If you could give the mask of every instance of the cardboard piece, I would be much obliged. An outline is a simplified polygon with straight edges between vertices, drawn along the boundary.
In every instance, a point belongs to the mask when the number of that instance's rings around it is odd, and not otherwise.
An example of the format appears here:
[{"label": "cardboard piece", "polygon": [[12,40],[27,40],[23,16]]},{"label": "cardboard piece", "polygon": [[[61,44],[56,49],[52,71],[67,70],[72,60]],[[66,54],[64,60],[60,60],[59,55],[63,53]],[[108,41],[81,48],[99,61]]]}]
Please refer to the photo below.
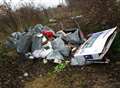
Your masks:
[{"label": "cardboard piece", "polygon": [[117,27],[115,27],[101,32],[93,33],[91,37],[80,47],[79,48],[74,55],[74,56],[71,60],[71,65],[83,65],[93,63],[97,61],[98,59],[98,61],[102,60],[105,55],[108,51],[113,41],[116,36],[117,32],[116,31]]}]

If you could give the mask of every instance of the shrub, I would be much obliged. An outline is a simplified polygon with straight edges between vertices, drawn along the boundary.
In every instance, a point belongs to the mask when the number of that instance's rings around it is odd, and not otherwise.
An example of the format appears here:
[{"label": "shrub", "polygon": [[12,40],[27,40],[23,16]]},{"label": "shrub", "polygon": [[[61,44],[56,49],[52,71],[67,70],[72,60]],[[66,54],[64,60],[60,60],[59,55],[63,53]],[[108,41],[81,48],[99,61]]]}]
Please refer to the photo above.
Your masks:
[{"label": "shrub", "polygon": [[12,9],[11,5],[5,2],[2,6],[4,6],[5,9],[3,10],[4,14],[0,14],[0,23],[1,27],[0,28],[0,32],[9,33],[11,33],[17,31],[22,31],[29,28],[31,26],[33,26],[39,23],[44,24],[46,24],[48,21],[48,15],[46,14],[47,10],[45,9],[41,10],[40,8],[36,8],[34,4],[32,3],[25,3],[19,8],[15,10]]}]

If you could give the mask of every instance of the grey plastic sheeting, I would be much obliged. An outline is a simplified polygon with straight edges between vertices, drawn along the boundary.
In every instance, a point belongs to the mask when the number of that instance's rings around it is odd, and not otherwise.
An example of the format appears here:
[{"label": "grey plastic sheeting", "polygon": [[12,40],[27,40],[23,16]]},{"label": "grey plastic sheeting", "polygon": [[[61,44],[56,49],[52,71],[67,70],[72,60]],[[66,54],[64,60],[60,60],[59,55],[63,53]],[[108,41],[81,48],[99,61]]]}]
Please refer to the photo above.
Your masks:
[{"label": "grey plastic sheeting", "polygon": [[11,34],[11,35],[6,42],[6,46],[9,48],[16,48],[17,46],[16,47],[17,41],[18,40],[19,40],[22,35],[23,34],[19,32],[15,32]]},{"label": "grey plastic sheeting", "polygon": [[29,29],[28,32],[21,32],[23,33],[19,32],[15,32],[11,34],[11,35],[6,42],[6,46],[10,48],[16,48],[17,52],[20,53],[25,53],[31,51],[29,50],[34,50],[38,48],[39,50],[41,48],[40,41],[41,43],[41,39],[36,37],[35,35],[38,33],[40,33],[43,29],[45,27],[40,24],[38,24],[34,27]]},{"label": "grey plastic sheeting", "polygon": [[76,29],[76,31],[72,33],[66,34],[68,35],[63,37],[65,38],[63,38],[65,41],[76,45],[77,43],[79,45],[83,43],[84,41],[81,37],[79,30],[80,29]]},{"label": "grey plastic sheeting", "polygon": [[54,50],[49,54],[48,55],[46,59],[51,60],[56,60],[54,59],[62,60],[65,58],[60,54],[58,50]]},{"label": "grey plastic sheeting", "polygon": [[34,35],[32,39],[32,53],[34,50],[38,50],[42,48],[42,38],[41,38],[36,35]]},{"label": "grey plastic sheeting", "polygon": [[20,38],[17,42],[17,52],[20,53],[25,53],[29,52],[32,42],[32,34],[29,32],[27,33],[20,37]]},{"label": "grey plastic sheeting", "polygon": [[70,53],[70,49],[69,48],[65,46],[64,41],[59,37],[60,38],[56,38],[56,39],[52,41],[52,46],[54,50],[58,50],[62,55],[68,57]]}]

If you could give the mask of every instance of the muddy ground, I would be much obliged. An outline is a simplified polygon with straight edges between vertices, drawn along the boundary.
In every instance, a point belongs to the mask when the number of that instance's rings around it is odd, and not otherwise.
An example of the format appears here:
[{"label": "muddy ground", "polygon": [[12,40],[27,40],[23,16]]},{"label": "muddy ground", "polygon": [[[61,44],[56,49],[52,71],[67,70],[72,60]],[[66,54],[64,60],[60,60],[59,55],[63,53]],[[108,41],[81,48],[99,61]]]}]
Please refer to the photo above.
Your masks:
[{"label": "muddy ground", "polygon": [[112,60],[110,64],[98,64],[90,65],[82,67],[77,66],[75,67],[71,66],[67,66],[64,70],[64,71],[57,73],[52,73],[53,70],[56,65],[51,63],[47,64],[43,64],[40,60],[32,61],[23,59],[18,56],[17,57],[13,59],[12,57],[7,60],[9,61],[4,61],[1,63],[0,64],[0,88],[120,88],[120,59],[119,55],[111,57]]}]

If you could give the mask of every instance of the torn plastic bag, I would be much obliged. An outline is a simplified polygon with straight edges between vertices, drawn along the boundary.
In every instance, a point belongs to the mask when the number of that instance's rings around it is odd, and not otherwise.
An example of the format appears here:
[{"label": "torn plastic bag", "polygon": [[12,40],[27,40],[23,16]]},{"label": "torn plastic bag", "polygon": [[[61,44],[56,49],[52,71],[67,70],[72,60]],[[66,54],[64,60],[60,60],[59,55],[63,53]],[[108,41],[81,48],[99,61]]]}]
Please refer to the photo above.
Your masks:
[{"label": "torn plastic bag", "polygon": [[80,34],[79,29],[76,29],[76,31],[72,33],[71,32],[66,35],[63,39],[67,42],[77,45],[79,45],[83,43],[84,41],[84,39],[82,39]]},{"label": "torn plastic bag", "polygon": [[13,32],[9,38],[8,36],[8,40],[6,42],[6,47],[12,48],[16,48],[17,41],[19,40],[23,33],[18,32],[14,32],[14,34]]},{"label": "torn plastic bag", "polygon": [[53,51],[49,53],[46,59],[51,60],[56,60],[54,59],[60,60],[64,60],[63,56],[60,54],[58,50],[53,50]]},{"label": "torn plastic bag", "polygon": [[28,32],[29,33],[26,33],[20,37],[20,38],[17,42],[17,52],[20,53],[24,53],[22,54],[29,52],[31,48],[32,40],[32,33]]},{"label": "torn plastic bag", "polygon": [[69,48],[65,46],[64,41],[59,37],[60,38],[56,38],[56,39],[52,41],[52,46],[54,50],[58,50],[62,55],[68,57],[70,53],[70,49]]}]

